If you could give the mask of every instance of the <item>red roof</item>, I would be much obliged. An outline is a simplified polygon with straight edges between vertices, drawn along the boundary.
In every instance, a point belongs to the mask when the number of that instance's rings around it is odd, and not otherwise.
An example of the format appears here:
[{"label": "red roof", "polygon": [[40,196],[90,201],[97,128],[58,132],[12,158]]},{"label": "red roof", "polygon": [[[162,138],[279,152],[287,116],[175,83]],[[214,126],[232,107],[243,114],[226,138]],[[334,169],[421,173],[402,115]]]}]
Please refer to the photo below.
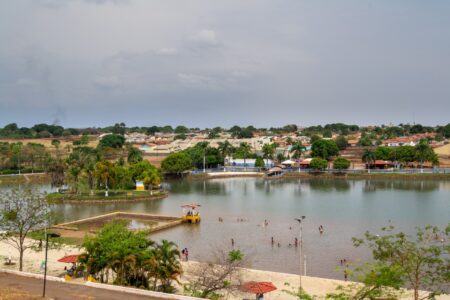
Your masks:
[{"label": "red roof", "polygon": [[392,165],[393,163],[394,162],[382,160],[375,160],[375,165]]},{"label": "red roof", "polygon": [[78,256],[80,255],[68,255],[66,256],[65,256],[58,260],[58,262],[67,263],[76,263],[78,260]]},{"label": "red roof", "polygon": [[270,292],[276,290],[277,288],[278,287],[274,286],[272,282],[258,282],[253,281],[245,283],[241,286],[241,290],[252,293],[257,294],[262,294]]}]

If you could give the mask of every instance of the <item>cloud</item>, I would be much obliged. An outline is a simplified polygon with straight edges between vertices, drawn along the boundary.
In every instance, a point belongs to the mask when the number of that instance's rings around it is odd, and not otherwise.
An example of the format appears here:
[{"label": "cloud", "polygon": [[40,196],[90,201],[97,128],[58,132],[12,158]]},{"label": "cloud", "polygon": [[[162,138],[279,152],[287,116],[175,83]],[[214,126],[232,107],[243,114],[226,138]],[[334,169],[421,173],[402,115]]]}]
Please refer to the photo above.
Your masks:
[{"label": "cloud", "polygon": [[177,73],[177,78],[180,84],[184,87],[194,89],[216,89],[219,87],[217,81],[211,77],[189,73]]},{"label": "cloud", "polygon": [[97,4],[104,4],[108,3],[115,4],[125,4],[130,2],[130,0],[84,0],[85,2]]},{"label": "cloud", "polygon": [[217,46],[218,44],[215,31],[207,29],[203,29],[198,32],[191,37],[191,40],[197,43],[212,46]]},{"label": "cloud", "polygon": [[155,53],[161,55],[168,55],[168,56],[172,55],[176,55],[178,52],[176,48],[160,48],[156,50],[155,49]]},{"label": "cloud", "polygon": [[94,80],[94,84],[98,87],[104,89],[113,89],[118,88],[121,84],[121,80],[116,76],[97,76]]}]

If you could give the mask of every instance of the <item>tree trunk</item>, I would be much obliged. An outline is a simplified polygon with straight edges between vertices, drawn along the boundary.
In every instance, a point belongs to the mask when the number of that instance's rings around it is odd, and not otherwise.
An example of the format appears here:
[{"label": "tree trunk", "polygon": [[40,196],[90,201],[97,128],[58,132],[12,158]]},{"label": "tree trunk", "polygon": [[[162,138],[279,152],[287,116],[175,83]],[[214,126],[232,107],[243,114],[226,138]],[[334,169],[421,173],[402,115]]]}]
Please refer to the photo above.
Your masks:
[{"label": "tree trunk", "polygon": [[19,254],[19,271],[23,271],[23,256],[24,250],[22,245],[20,245]]}]

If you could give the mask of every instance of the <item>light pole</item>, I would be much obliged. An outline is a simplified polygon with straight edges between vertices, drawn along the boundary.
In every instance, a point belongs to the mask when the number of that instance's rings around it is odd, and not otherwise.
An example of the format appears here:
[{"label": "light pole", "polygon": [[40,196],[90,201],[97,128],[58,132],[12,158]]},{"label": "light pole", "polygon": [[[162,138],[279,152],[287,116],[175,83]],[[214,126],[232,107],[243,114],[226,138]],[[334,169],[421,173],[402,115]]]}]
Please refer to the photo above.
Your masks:
[{"label": "light pole", "polygon": [[44,277],[43,294],[43,298],[45,298],[46,288],[46,283],[47,267],[48,249],[48,245],[49,237],[53,238],[60,237],[60,234],[54,233],[47,233],[46,236],[46,240],[45,257],[45,262]]},{"label": "light pole", "polygon": [[300,242],[300,258],[299,265],[300,263],[299,282],[299,292],[301,295],[302,291],[302,278],[301,280],[302,274],[302,269],[303,265],[302,261],[303,257],[303,251],[302,246],[303,248],[302,231],[302,221],[305,220],[306,216],[301,216],[301,218],[295,218],[295,220],[299,222],[300,228],[300,234],[299,238]]}]

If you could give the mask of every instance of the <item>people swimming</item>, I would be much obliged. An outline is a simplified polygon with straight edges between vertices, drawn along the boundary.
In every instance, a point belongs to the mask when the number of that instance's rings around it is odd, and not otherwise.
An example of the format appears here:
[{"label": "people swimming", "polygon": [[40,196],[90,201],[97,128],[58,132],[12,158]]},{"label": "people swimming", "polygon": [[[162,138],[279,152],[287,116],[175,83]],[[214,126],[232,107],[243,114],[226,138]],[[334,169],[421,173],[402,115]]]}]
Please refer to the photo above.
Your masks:
[{"label": "people swimming", "polygon": [[321,236],[324,232],[324,228],[321,224],[318,229],[319,229],[319,232]]}]

